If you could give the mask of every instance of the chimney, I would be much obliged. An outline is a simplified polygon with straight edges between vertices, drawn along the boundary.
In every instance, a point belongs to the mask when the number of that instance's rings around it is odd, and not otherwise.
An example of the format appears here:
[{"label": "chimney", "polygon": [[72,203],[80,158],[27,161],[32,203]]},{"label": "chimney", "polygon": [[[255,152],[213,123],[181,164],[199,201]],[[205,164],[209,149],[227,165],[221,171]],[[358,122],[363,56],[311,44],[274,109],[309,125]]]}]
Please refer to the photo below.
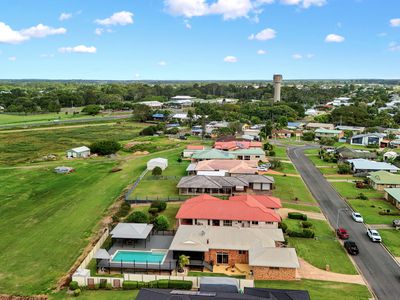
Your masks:
[{"label": "chimney", "polygon": [[274,102],[280,102],[281,100],[281,91],[282,75],[278,74],[276,74],[273,76],[274,90]]}]

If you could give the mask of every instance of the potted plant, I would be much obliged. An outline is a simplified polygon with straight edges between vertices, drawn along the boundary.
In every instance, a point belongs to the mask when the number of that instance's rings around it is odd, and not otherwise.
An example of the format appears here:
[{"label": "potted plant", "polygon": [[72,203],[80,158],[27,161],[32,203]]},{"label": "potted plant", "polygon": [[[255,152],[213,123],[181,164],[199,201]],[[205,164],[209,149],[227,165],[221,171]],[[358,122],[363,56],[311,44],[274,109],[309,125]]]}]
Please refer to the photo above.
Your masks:
[{"label": "potted plant", "polygon": [[184,267],[188,265],[190,263],[190,259],[189,256],[184,255],[180,255],[178,261],[178,273],[183,273],[184,271]]}]

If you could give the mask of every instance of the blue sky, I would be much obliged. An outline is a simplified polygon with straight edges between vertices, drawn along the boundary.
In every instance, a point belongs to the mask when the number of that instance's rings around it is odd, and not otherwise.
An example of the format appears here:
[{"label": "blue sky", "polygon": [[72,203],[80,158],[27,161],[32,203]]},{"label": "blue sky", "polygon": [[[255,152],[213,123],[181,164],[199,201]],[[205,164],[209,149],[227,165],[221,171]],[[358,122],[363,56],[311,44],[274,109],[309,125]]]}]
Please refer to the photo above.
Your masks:
[{"label": "blue sky", "polygon": [[271,79],[273,73],[281,73],[288,79],[400,78],[400,0],[157,0],[39,0],[1,0],[0,5],[0,78],[85,79],[113,79],[134,80],[157,79],[166,80]]}]

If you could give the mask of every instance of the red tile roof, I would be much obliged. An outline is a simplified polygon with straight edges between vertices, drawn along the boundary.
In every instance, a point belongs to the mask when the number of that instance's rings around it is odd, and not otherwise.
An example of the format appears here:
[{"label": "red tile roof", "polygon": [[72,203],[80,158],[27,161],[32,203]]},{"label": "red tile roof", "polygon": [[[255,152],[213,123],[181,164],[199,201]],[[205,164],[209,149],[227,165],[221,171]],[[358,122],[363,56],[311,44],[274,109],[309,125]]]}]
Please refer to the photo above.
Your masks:
[{"label": "red tile roof", "polygon": [[281,220],[280,216],[273,210],[265,206],[266,200],[259,201],[255,198],[244,199],[238,198],[231,200],[222,200],[213,196],[204,194],[190,199],[184,202],[180,208],[176,216],[176,219],[198,219],[221,220],[257,221],[264,222],[280,222]]},{"label": "red tile roof", "polygon": [[270,196],[264,195],[254,195],[247,194],[243,195],[233,196],[228,199],[231,201],[242,201],[246,202],[249,206],[257,206],[261,204],[262,205],[267,208],[274,209],[282,208],[281,200],[278,198]]},{"label": "red tile roof", "polygon": [[230,150],[245,149],[262,147],[262,143],[257,141],[236,141],[220,142],[216,141],[218,142],[215,142],[214,147],[215,149],[226,150]]},{"label": "red tile roof", "polygon": [[232,174],[257,174],[257,168],[258,162],[254,160],[249,161],[235,160],[205,160],[203,161],[199,161],[196,166],[195,170],[196,172],[201,171],[215,171],[224,170]]},{"label": "red tile roof", "polygon": [[203,150],[206,148],[202,145],[187,145],[186,149],[189,150]]}]

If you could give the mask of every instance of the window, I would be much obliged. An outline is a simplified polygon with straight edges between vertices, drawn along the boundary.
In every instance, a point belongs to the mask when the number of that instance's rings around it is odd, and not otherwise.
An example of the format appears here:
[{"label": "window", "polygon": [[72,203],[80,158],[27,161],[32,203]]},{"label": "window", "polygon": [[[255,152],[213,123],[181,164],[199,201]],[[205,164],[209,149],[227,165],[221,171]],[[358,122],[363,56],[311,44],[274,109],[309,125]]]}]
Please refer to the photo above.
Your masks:
[{"label": "window", "polygon": [[255,158],[260,158],[260,156],[258,155],[256,155]]},{"label": "window", "polygon": [[272,225],[274,223],[272,222],[265,222],[265,224]]},{"label": "window", "polygon": [[258,225],[258,221],[252,221],[252,223],[251,221],[252,225]]},{"label": "window", "polygon": [[223,226],[232,226],[232,220],[224,220],[223,222]]},{"label": "window", "polygon": [[220,226],[220,221],[218,220],[212,220],[212,226]]},{"label": "window", "polygon": [[217,263],[220,264],[227,264],[229,260],[228,253],[224,252],[217,252]]},{"label": "window", "polygon": [[272,270],[279,270],[281,268],[277,267],[268,267]]},{"label": "window", "polygon": [[244,250],[238,250],[238,254],[246,254],[246,251]]}]

